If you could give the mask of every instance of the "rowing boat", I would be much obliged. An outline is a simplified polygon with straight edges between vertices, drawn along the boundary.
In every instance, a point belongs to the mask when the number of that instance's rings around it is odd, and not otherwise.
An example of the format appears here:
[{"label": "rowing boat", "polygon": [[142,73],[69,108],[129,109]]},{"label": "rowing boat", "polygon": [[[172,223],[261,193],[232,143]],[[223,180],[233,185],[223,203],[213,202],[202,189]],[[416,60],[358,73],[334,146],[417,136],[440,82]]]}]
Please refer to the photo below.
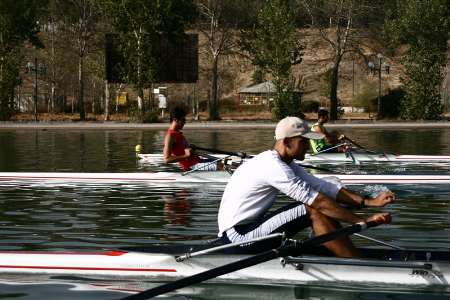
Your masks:
[{"label": "rowing boat", "polygon": [[[402,250],[366,248],[361,250],[366,258],[362,259],[349,259],[337,258],[323,255],[308,253],[301,256],[290,256],[279,259],[274,259],[264,263],[221,276],[218,281],[236,282],[275,283],[301,283],[336,282],[373,283],[395,285],[449,285],[450,277],[450,252],[446,251]],[[127,277],[140,278],[148,280],[174,280],[189,276],[248,257],[249,255],[216,253],[197,256],[181,261],[177,261],[176,257],[189,251],[203,249],[208,246],[183,245],[157,245],[136,251],[117,250],[94,252],[46,252],[8,251],[0,252],[0,272],[11,274],[61,274],[68,275],[123,278]]]},{"label": "rowing boat", "polygon": [[[229,172],[225,171],[197,171],[188,173],[174,172],[146,172],[124,173],[95,173],[43,172],[0,172],[0,182],[38,182],[59,185],[63,185],[69,183],[132,183],[155,184],[179,184],[183,185],[188,184],[226,184],[231,176]],[[338,179],[341,183],[349,185],[374,184],[424,184],[429,185],[450,183],[450,175],[367,175],[315,174],[316,177],[334,180]]]},{"label": "rowing boat", "polygon": [[431,163],[441,163],[450,162],[450,156],[422,155],[399,155],[384,153],[351,152],[349,153],[324,153],[313,155],[315,154],[307,154],[304,161],[317,162],[375,162],[408,163],[412,164]]},{"label": "rowing boat", "polygon": [[[330,153],[310,154],[306,154],[305,158],[303,162],[319,162],[332,163],[343,162],[347,163],[362,162],[379,162],[400,163],[419,164],[428,163],[426,164],[435,163],[450,163],[450,156],[424,155],[399,155],[384,153],[352,152],[346,153]],[[162,154],[137,154],[138,162],[145,164],[153,164],[158,165],[163,163],[163,158]],[[221,158],[227,157],[226,155],[218,154],[213,154],[214,157]]]},{"label": "rowing boat", "polygon": [[[413,163],[446,163],[450,162],[450,156],[424,155],[398,155],[383,153],[367,153],[351,152],[351,156],[349,153],[332,153],[310,154],[306,154],[305,158],[303,162],[354,162],[355,160],[359,162],[390,162]],[[138,160],[141,163],[163,164],[163,158],[162,154],[137,154]],[[212,155],[218,158],[223,158],[227,155],[217,154]]]}]

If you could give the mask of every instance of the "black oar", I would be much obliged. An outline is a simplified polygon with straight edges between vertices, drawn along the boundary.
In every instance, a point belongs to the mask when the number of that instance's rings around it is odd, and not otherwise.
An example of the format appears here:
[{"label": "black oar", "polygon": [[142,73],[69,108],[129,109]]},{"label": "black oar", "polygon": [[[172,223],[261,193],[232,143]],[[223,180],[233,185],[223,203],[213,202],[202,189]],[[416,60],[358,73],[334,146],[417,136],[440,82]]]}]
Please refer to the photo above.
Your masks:
[{"label": "black oar", "polygon": [[328,168],[320,167],[309,165],[299,164],[301,167],[309,169],[324,171],[324,172],[339,173],[335,171]]},{"label": "black oar", "polygon": [[191,144],[190,147],[194,150],[199,150],[208,152],[212,153],[221,154],[243,158],[247,158],[252,157],[243,152],[235,152],[227,151],[216,149],[206,148],[198,146]]},{"label": "black oar", "polygon": [[[206,148],[194,145],[191,144],[190,147],[195,150],[199,150],[208,152],[213,153],[222,154],[230,156],[234,156],[242,158],[250,158],[254,156],[252,155],[248,155],[247,153],[243,152],[235,152],[227,151],[216,149]],[[305,168],[318,170],[328,172],[336,173],[336,172],[330,169],[326,168],[313,166],[309,165],[299,164],[301,166]]]},{"label": "black oar", "polygon": [[249,267],[277,258],[293,255],[298,255],[303,251],[309,248],[315,247],[332,240],[360,232],[368,228],[374,227],[385,222],[385,220],[381,218],[378,220],[365,223],[358,223],[342,228],[330,233],[318,236],[302,241],[282,246],[276,249],[274,249],[222,266],[203,272],[172,282],[120,299],[123,300],[142,300],[154,297],[185,287],[195,284],[226,274]]},{"label": "black oar", "polygon": [[343,138],[348,141],[352,144],[368,153],[375,154],[386,154],[386,152],[374,150],[367,149],[367,148],[363,146],[351,139],[347,137]]}]

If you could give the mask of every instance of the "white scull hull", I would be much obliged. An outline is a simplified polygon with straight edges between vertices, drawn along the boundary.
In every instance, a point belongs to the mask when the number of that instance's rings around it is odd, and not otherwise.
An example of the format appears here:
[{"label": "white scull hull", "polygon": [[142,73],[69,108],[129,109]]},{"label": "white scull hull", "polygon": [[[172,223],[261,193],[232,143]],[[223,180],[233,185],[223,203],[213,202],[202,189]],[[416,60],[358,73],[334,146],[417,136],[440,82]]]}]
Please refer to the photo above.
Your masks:
[{"label": "white scull hull", "polygon": [[[197,171],[184,175],[182,173],[170,172],[162,172],[146,173],[142,172],[132,173],[80,173],[58,172],[0,172],[0,181],[40,182],[58,185],[58,184],[77,183],[132,183],[155,184],[226,184],[231,176],[227,171]],[[329,174],[315,174],[315,176],[322,178],[337,178],[344,184],[352,185],[371,184],[418,184],[423,185],[446,184],[450,184],[450,175],[351,175]]]},{"label": "white scull hull", "polygon": [[[408,163],[412,164],[427,163],[450,163],[450,156],[442,155],[443,156],[431,155],[405,155],[383,154],[385,153],[376,154],[356,152],[352,152],[352,156],[341,153],[334,153],[310,154],[306,154],[305,159],[301,162],[314,162],[335,163],[339,162],[350,163],[355,161],[360,162],[373,162]],[[137,154],[140,163],[159,164],[163,164],[163,159],[162,154]],[[213,154],[215,157],[220,158],[226,157],[224,155]]]},{"label": "white scull hull", "polygon": [[[0,252],[0,273],[17,274],[58,274],[109,277],[134,277],[150,280],[173,280],[196,274],[247,257],[243,255],[206,255],[194,258],[181,262],[177,262],[173,255],[161,253],[148,253],[117,251],[94,253],[84,253],[64,252],[60,253],[44,252]],[[403,260],[393,261],[388,261],[373,259],[343,259],[312,256],[303,256],[301,262],[292,262],[290,257],[284,260],[276,259],[223,276],[216,280],[241,282],[282,283],[341,282],[417,285],[449,285],[450,279],[450,262],[446,260],[430,261]]]},{"label": "white scull hull", "polygon": [[422,163],[437,163],[450,162],[450,156],[417,155],[405,155],[383,154],[357,153],[352,153],[353,159],[351,156],[344,153],[323,153],[315,155],[307,154],[304,161],[307,162],[354,162],[354,160],[361,162],[394,162],[415,164]]}]

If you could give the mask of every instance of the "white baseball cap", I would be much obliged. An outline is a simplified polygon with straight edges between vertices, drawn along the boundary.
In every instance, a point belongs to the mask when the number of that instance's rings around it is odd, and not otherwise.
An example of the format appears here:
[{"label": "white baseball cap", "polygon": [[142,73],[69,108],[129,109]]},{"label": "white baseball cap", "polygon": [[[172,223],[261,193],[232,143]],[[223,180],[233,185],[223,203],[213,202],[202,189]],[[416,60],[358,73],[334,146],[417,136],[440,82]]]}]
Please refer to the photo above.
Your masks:
[{"label": "white baseball cap", "polygon": [[297,136],[301,136],[308,139],[321,139],[325,137],[324,134],[320,133],[312,132],[307,124],[307,122],[297,117],[286,117],[279,121],[276,127],[275,132],[275,139],[278,140],[285,138],[293,137]]}]

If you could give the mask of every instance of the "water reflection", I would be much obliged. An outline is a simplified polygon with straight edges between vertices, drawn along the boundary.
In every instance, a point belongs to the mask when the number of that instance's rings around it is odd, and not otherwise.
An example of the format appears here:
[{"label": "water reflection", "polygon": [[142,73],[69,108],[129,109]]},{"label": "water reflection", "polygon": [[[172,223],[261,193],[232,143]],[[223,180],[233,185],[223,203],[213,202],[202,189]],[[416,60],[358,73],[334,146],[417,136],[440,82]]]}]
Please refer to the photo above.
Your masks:
[{"label": "water reflection", "polygon": [[163,199],[164,203],[164,217],[167,223],[171,225],[184,226],[190,226],[191,210],[191,204],[188,198],[190,192],[186,189],[180,189],[182,190],[173,193],[169,195],[164,195],[162,199]]},{"label": "water reflection", "polygon": [[[143,146],[143,153],[158,153],[162,152],[165,130],[81,130],[54,129],[50,130],[6,130],[0,131],[0,171],[62,171],[105,172],[132,171],[136,170],[134,147],[137,143]],[[369,149],[376,149],[387,152],[406,154],[415,154],[444,155],[450,153],[450,131],[445,129],[404,129],[396,130],[374,129],[352,129],[346,128],[341,131]],[[273,129],[252,129],[251,133],[246,129],[222,130],[194,129],[186,129],[185,134],[191,143],[206,147],[234,151],[243,151],[249,153],[256,153],[271,148],[273,144]]]}]

